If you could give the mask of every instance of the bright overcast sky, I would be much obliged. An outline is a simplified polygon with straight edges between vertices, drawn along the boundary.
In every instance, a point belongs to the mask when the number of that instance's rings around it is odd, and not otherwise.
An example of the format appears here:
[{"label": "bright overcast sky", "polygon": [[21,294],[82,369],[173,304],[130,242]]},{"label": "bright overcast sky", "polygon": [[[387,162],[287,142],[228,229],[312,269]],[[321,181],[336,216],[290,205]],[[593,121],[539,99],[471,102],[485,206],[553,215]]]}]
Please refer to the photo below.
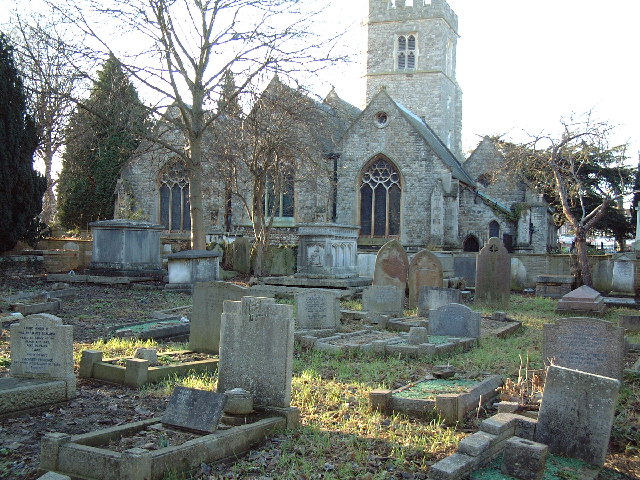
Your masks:
[{"label": "bright overcast sky", "polygon": [[[540,0],[534,1],[512,0],[447,0],[459,17],[459,34],[457,64],[457,78],[463,92],[463,148],[467,150],[476,146],[480,135],[506,133],[522,140],[522,130],[533,132],[554,130],[562,116],[593,110],[598,118],[619,126],[613,143],[631,142],[629,153],[635,165],[640,145],[640,56],[640,0]],[[362,108],[364,99],[363,67],[354,67],[331,79],[339,95]],[[362,22],[367,13],[368,0],[341,0],[335,4],[336,16],[346,24]]]}]

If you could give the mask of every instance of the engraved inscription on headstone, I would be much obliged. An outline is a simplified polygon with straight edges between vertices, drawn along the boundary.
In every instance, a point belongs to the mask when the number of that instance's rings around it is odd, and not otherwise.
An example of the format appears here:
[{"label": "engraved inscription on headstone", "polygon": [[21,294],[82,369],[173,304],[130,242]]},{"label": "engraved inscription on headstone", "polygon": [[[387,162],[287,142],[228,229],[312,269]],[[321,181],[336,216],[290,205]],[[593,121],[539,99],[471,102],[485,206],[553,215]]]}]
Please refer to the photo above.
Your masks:
[{"label": "engraved inscription on headstone", "polygon": [[333,293],[317,289],[312,289],[296,295],[297,313],[297,320],[298,328],[305,329],[335,329],[340,325],[338,297]]}]

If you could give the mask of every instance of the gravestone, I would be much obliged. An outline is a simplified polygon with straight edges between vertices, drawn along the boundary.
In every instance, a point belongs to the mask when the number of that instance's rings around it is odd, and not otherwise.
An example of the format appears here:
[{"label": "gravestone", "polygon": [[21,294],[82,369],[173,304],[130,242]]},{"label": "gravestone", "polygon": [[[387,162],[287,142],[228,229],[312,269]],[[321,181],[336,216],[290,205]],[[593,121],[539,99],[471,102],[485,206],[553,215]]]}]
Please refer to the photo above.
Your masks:
[{"label": "gravestone", "polygon": [[297,328],[302,329],[337,329],[340,325],[340,314],[339,299],[334,292],[318,289],[309,289],[296,295],[297,315]]},{"label": "gravestone", "polygon": [[222,393],[216,393],[211,391],[201,390],[179,386],[175,386],[166,409],[162,418],[162,424],[197,432],[210,433],[216,431],[227,401],[227,396]]},{"label": "gravestone", "polygon": [[373,285],[364,289],[362,294],[363,310],[373,315],[388,315],[394,317],[402,316],[403,312],[404,291],[398,287],[393,285]]},{"label": "gravestone", "polygon": [[398,287],[403,294],[405,292],[408,274],[408,268],[409,264],[407,255],[404,249],[398,240],[391,240],[384,245],[378,252],[375,263],[373,279],[373,285],[383,286],[384,285],[392,285]]},{"label": "gravestone", "polygon": [[587,463],[599,466],[603,465],[606,457],[620,384],[619,380],[552,365],[548,370],[534,440],[548,446],[551,453],[579,459]]},{"label": "gravestone", "polygon": [[620,319],[619,326],[624,329],[630,332],[640,332],[640,314],[637,313],[633,314],[621,314]]},{"label": "gravestone", "polygon": [[464,284],[470,287],[475,287],[476,271],[476,255],[467,253],[467,254],[458,253],[453,259],[453,272],[455,277],[464,278]]},{"label": "gravestone", "polygon": [[435,310],[444,305],[452,303],[460,303],[461,293],[460,295],[460,290],[457,289],[423,286],[420,291],[418,308],[419,306],[418,315],[421,316],[428,316],[430,311],[431,310]]},{"label": "gravestone", "polygon": [[471,338],[480,338],[481,314],[473,311],[468,307],[464,305],[454,303],[442,306],[439,308],[430,312],[428,326],[430,335]]},{"label": "gravestone", "polygon": [[247,238],[243,237],[237,237],[231,245],[232,253],[231,258],[231,262],[233,266],[233,269],[241,273],[249,273],[251,264],[251,244]]},{"label": "gravestone", "polygon": [[510,255],[497,237],[491,237],[488,242],[480,251],[477,257],[476,264],[475,300],[495,307],[506,308],[509,302],[511,277],[511,264]]},{"label": "gravestone", "polygon": [[511,257],[511,284],[513,288],[518,290],[522,290],[528,286],[527,279],[528,273],[526,267],[520,259]]},{"label": "gravestone", "polygon": [[556,313],[569,313],[592,314],[596,314],[600,316],[604,315],[605,307],[604,298],[595,290],[590,287],[584,285],[574,290],[565,295],[560,299],[556,308]]},{"label": "gravestone", "polygon": [[424,249],[413,256],[409,265],[408,273],[409,295],[409,306],[414,307],[418,305],[419,292],[423,286],[436,287],[443,287],[443,267],[439,258],[428,250]]},{"label": "gravestone", "polygon": [[608,321],[584,317],[560,318],[555,324],[544,324],[543,329],[543,360],[548,364],[552,364],[594,374],[619,379],[621,378],[625,352],[624,335],[624,329]]},{"label": "gravestone", "polygon": [[613,260],[612,291],[612,295],[635,295],[635,289],[636,263],[635,254],[629,253],[622,253],[615,256]]},{"label": "gravestone", "polygon": [[243,297],[241,301],[225,301],[221,328],[218,391],[222,392],[235,388],[242,388],[253,394],[257,406],[290,407],[294,337],[293,306],[276,304],[274,299],[259,297]]},{"label": "gravestone", "polygon": [[248,288],[225,282],[219,281],[217,282],[206,282],[196,283],[193,293],[193,306],[190,324],[189,349],[199,352],[217,354],[219,350],[221,317],[223,310],[223,301],[228,300],[238,301],[256,291],[256,289]]}]

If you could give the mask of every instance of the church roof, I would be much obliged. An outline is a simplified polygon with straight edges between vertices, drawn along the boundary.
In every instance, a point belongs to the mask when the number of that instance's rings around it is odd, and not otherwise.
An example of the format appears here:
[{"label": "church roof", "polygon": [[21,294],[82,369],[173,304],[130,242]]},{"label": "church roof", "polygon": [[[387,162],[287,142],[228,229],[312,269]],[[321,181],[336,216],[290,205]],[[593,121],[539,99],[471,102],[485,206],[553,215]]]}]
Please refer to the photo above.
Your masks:
[{"label": "church roof", "polygon": [[453,177],[471,186],[475,187],[476,185],[474,181],[456,157],[447,147],[438,136],[423,120],[401,104],[391,99],[409,122],[433,150],[440,159],[451,169]]}]

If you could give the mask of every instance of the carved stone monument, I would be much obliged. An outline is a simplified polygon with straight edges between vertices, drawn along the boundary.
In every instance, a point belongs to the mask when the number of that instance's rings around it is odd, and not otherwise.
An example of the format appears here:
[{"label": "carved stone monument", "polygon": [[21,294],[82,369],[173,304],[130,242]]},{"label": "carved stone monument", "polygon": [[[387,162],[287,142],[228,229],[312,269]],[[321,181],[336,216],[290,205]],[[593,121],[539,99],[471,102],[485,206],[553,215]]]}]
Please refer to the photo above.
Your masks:
[{"label": "carved stone monument", "polygon": [[358,276],[357,257],[357,250],[358,226],[342,225],[330,223],[315,223],[313,224],[300,224],[298,230],[299,241],[297,271],[296,276],[301,276],[309,278],[349,278]]}]

